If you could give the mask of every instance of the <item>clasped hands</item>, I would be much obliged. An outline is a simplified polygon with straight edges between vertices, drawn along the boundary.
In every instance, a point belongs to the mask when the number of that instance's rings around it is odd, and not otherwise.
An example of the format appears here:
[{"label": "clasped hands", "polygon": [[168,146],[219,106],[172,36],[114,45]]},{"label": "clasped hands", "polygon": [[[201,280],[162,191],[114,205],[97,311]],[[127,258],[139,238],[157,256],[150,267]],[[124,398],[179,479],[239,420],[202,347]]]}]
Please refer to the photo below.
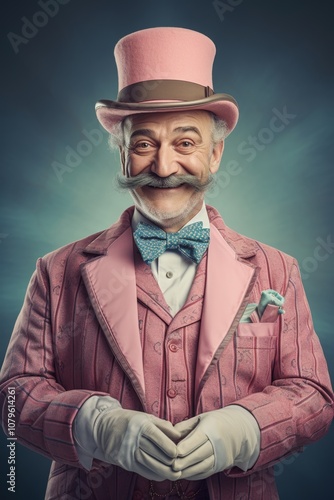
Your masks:
[{"label": "clasped hands", "polygon": [[245,446],[244,432],[239,432],[242,422],[238,422],[238,432],[235,432],[235,418],[229,413],[228,408],[208,412],[179,423],[174,426],[169,422],[149,414],[120,408],[103,411],[96,419],[93,430],[95,441],[97,448],[94,456],[108,463],[117,465],[127,470],[132,471],[148,479],[158,481],[168,480],[175,481],[180,479],[199,480],[236,465],[241,448]]}]

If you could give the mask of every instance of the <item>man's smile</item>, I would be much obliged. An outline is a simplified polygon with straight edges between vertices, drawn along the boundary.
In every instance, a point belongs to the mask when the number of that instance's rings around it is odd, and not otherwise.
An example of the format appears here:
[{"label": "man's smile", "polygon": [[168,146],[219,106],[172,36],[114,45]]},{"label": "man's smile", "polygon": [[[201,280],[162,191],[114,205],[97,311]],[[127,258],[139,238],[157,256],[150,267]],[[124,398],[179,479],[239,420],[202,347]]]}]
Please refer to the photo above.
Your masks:
[{"label": "man's smile", "polygon": [[149,185],[145,186],[153,189],[168,189],[170,190],[177,189],[185,185],[183,182],[182,184],[181,184],[177,186],[156,186],[148,184]]}]

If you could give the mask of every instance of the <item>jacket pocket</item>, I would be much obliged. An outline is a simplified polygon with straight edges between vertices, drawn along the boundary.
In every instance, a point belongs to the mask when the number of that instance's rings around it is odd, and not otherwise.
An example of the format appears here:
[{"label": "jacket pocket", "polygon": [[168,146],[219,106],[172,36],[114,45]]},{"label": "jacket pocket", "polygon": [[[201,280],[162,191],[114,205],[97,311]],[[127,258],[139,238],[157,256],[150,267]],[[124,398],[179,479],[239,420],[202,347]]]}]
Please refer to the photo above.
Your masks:
[{"label": "jacket pocket", "polygon": [[236,389],[238,398],[244,397],[248,394],[260,391],[272,383],[272,375],[276,352],[277,340],[275,323],[241,323],[238,326],[234,340],[235,358],[235,377]]},{"label": "jacket pocket", "polygon": [[257,322],[259,323],[239,323],[236,333],[236,337],[243,338],[247,337],[252,338],[271,338],[276,337],[276,324],[274,323],[263,322],[263,323]]}]

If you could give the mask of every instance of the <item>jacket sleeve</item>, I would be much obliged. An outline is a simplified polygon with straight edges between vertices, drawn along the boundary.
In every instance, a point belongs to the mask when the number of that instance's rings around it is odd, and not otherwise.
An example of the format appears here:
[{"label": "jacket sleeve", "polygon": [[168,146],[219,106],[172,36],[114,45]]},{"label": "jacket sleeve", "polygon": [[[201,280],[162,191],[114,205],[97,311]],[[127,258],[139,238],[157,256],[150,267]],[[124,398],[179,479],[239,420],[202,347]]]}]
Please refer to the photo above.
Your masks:
[{"label": "jacket sleeve", "polygon": [[80,466],[72,431],[72,425],[79,409],[86,400],[93,395],[106,394],[84,390],[72,390],[66,391],[57,381],[53,348],[52,329],[50,320],[49,283],[42,259],[39,259],[36,270],[30,281],[22,309],[17,319],[0,374],[0,406],[2,410],[2,423],[4,431],[8,435],[8,412],[9,402],[15,398],[15,437],[24,445],[56,461],[76,466]]},{"label": "jacket sleeve", "polygon": [[[259,425],[261,437],[260,453],[257,461],[252,469],[248,473],[272,465],[279,460],[290,454],[301,450],[303,446],[319,439],[327,432],[333,418],[333,394],[326,362],[319,340],[314,330],[310,311],[303,287],[297,262],[293,260],[287,288],[285,293],[284,314],[281,330],[277,339],[277,347],[275,360],[273,368],[273,382],[261,392],[255,393],[238,400],[234,404],[240,405],[252,413]],[[231,474],[237,473],[237,469],[232,469]]]}]

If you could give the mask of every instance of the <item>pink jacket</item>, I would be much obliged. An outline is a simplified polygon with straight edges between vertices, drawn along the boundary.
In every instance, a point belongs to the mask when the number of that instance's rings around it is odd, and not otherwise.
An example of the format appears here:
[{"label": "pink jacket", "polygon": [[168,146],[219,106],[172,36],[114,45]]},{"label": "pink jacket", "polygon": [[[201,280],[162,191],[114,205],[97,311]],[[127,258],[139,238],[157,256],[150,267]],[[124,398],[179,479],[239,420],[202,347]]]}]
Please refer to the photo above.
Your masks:
[{"label": "pink jacket", "polygon": [[[123,407],[151,412],[145,397],[145,381],[138,328],[137,295],[131,226],[132,208],[123,213],[119,221],[108,230],[68,245],[40,259],[28,289],[24,305],[16,323],[1,373],[1,406],[5,405],[9,387],[16,387],[16,434],[20,442],[53,460],[46,498],[50,500],[80,498],[103,500],[114,498],[125,500],[132,498],[136,475],[97,461],[89,474],[81,468],[73,441],[72,424],[81,405],[93,394],[110,395],[120,401]],[[207,207],[211,223],[211,238],[208,254],[205,290],[198,349],[194,377],[194,405],[196,414],[236,403],[250,411],[258,422],[261,432],[261,452],[252,470],[244,473],[237,469],[212,476],[207,481],[211,500],[277,498],[271,465],[326,433],[333,418],[333,396],[325,359],[313,326],[296,261],[282,252],[240,235],[226,227],[215,208]],[[285,314],[270,322],[238,323],[248,303],[258,302],[263,289],[274,289],[285,297]],[[7,428],[6,418],[2,424]]]}]

